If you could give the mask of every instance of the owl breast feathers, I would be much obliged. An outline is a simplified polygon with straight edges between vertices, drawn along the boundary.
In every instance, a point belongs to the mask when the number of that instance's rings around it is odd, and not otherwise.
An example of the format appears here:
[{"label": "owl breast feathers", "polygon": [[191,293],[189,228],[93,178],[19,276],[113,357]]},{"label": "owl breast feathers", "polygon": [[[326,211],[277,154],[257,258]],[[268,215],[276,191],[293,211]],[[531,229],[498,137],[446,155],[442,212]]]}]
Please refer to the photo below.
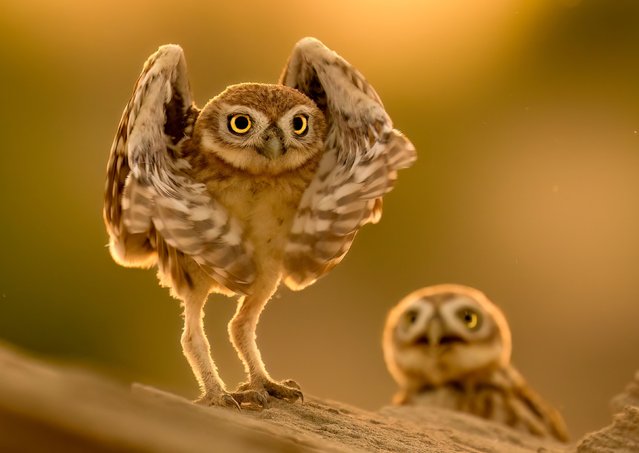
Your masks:
[{"label": "owl breast feathers", "polygon": [[183,50],[177,45],[164,45],[148,59],[120,122],[108,162],[104,212],[113,258],[122,265],[148,267],[157,263],[173,288],[192,285],[193,263],[219,286],[221,292],[248,294],[263,266],[260,254],[275,254],[285,284],[294,290],[308,286],[342,260],[361,226],[379,221],[383,195],[392,189],[398,170],[410,166],[416,157],[412,144],[394,128],[376,93],[357,70],[314,38],[305,38],[296,45],[278,85],[246,84],[231,86],[200,109],[192,102]]}]

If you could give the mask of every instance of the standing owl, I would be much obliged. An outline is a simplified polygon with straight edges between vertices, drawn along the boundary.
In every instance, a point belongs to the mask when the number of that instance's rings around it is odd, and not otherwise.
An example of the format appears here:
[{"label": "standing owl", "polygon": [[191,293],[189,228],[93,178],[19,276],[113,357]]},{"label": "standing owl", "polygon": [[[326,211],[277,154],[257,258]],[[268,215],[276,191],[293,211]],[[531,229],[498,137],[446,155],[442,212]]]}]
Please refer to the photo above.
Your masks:
[{"label": "standing owl", "polygon": [[448,284],[423,288],[408,295],[391,310],[386,321],[383,338],[384,357],[389,371],[401,388],[393,400],[397,404],[431,405],[471,413],[543,437],[553,437],[561,441],[568,441],[568,433],[561,415],[532,390],[510,362],[511,352],[511,332],[502,311],[481,292],[469,287]]},{"label": "standing owl", "polygon": [[[306,38],[297,43],[278,84],[249,83],[230,86],[200,109],[194,105],[188,83],[183,49],[175,45],[163,45],[146,62],[121,119],[108,161],[104,213],[112,257],[119,264],[131,267],[158,267],[158,278],[184,305],[183,351],[201,387],[201,404],[238,407],[243,403],[264,406],[270,397],[294,401],[303,397],[295,381],[277,382],[268,374],[255,341],[260,313],[282,281],[294,291],[312,284],[344,258],[360,226],[380,221],[383,195],[392,189],[398,170],[410,166],[416,157],[414,147],[393,125],[376,92],[356,69],[316,39]],[[233,392],[228,391],[218,374],[203,327],[203,308],[209,294],[240,295],[235,313],[228,326],[230,339],[244,365],[249,380]]]}]

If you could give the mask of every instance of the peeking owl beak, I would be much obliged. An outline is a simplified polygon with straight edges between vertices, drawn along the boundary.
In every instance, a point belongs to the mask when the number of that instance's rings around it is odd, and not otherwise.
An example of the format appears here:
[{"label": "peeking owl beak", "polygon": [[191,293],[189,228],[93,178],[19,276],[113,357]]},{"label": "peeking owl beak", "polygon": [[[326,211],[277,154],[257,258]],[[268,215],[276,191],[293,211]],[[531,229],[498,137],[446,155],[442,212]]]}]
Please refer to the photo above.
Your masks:
[{"label": "peeking owl beak", "polygon": [[427,344],[433,346],[437,349],[461,343],[465,343],[465,340],[461,337],[449,331],[442,322],[441,317],[436,316],[430,322],[426,332],[426,337],[428,340]]},{"label": "peeking owl beak", "polygon": [[270,125],[263,135],[264,145],[260,148],[258,148],[258,152],[268,158],[273,159],[277,158],[286,153],[286,150],[282,142],[283,133],[276,125]]},{"label": "peeking owl beak", "polygon": [[431,320],[429,324],[426,332],[426,336],[430,345],[439,345],[444,333],[443,330],[443,326],[441,321],[439,317],[436,317]]}]

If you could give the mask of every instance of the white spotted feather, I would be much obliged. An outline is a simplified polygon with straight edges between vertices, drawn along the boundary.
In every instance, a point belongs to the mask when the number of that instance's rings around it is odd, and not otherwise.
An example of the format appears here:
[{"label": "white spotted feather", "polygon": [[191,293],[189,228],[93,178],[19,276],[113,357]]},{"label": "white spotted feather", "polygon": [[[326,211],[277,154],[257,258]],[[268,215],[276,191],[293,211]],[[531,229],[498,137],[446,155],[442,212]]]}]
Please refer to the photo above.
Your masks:
[{"label": "white spotted feather", "polygon": [[[255,278],[250,248],[242,242],[243,232],[240,223],[231,217],[223,206],[210,196],[205,185],[197,182],[188,176],[189,163],[171,153],[185,136],[188,116],[194,111],[186,75],[186,66],[182,49],[174,44],[161,47],[146,63],[122,118],[110,156],[105,201],[105,219],[111,238],[111,250],[125,265],[130,252],[123,243],[129,244],[128,235],[140,238],[151,249],[154,230],[170,247],[193,258],[209,276],[230,290],[242,294]],[[170,136],[167,126],[173,126],[177,136]]]},{"label": "white spotted feather", "polygon": [[395,129],[377,94],[360,73],[338,55],[313,38],[306,38],[297,43],[280,82],[299,90],[314,100],[323,111],[328,123],[325,153],[315,177],[303,195],[285,250],[285,282],[291,289],[300,289],[309,285],[341,261],[348,251],[356,233],[365,224],[378,222],[381,216],[381,197],[392,189],[398,170],[410,166],[416,158],[415,149],[408,139]]}]

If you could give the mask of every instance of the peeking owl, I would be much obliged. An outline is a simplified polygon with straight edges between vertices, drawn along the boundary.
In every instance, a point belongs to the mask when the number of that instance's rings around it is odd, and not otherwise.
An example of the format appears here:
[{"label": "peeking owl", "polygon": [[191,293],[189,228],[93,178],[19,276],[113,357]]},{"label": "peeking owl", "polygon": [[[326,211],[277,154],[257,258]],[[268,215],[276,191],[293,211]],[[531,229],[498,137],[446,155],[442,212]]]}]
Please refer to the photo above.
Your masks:
[{"label": "peeking owl", "polygon": [[[416,157],[413,145],[394,127],[376,92],[356,69],[316,39],[306,38],[297,43],[278,84],[248,83],[230,86],[201,108],[195,107],[189,87],[183,50],[177,45],[163,45],[146,62],[121,119],[109,157],[103,218],[110,238],[110,251],[116,263],[131,267],[157,267],[159,280],[182,302],[184,310],[183,351],[201,387],[201,404],[237,407],[243,403],[265,406],[269,397],[294,401],[303,397],[298,384],[291,380],[277,382],[267,372],[256,344],[256,327],[263,309],[281,282],[297,291],[315,282],[343,259],[360,227],[380,220],[383,196],[392,189],[398,170],[410,166]],[[231,341],[245,367],[248,381],[233,392],[227,389],[218,374],[203,327],[203,308],[210,293],[239,296],[236,311],[228,326]]]},{"label": "peeking owl", "polygon": [[542,437],[553,437],[561,441],[568,441],[567,429],[561,415],[536,394],[511,364],[511,333],[503,312],[481,292],[469,287],[448,284],[423,288],[408,295],[391,310],[386,321],[383,338],[384,357],[388,368],[400,388],[394,399],[395,404],[429,405],[466,412],[502,423]]}]

